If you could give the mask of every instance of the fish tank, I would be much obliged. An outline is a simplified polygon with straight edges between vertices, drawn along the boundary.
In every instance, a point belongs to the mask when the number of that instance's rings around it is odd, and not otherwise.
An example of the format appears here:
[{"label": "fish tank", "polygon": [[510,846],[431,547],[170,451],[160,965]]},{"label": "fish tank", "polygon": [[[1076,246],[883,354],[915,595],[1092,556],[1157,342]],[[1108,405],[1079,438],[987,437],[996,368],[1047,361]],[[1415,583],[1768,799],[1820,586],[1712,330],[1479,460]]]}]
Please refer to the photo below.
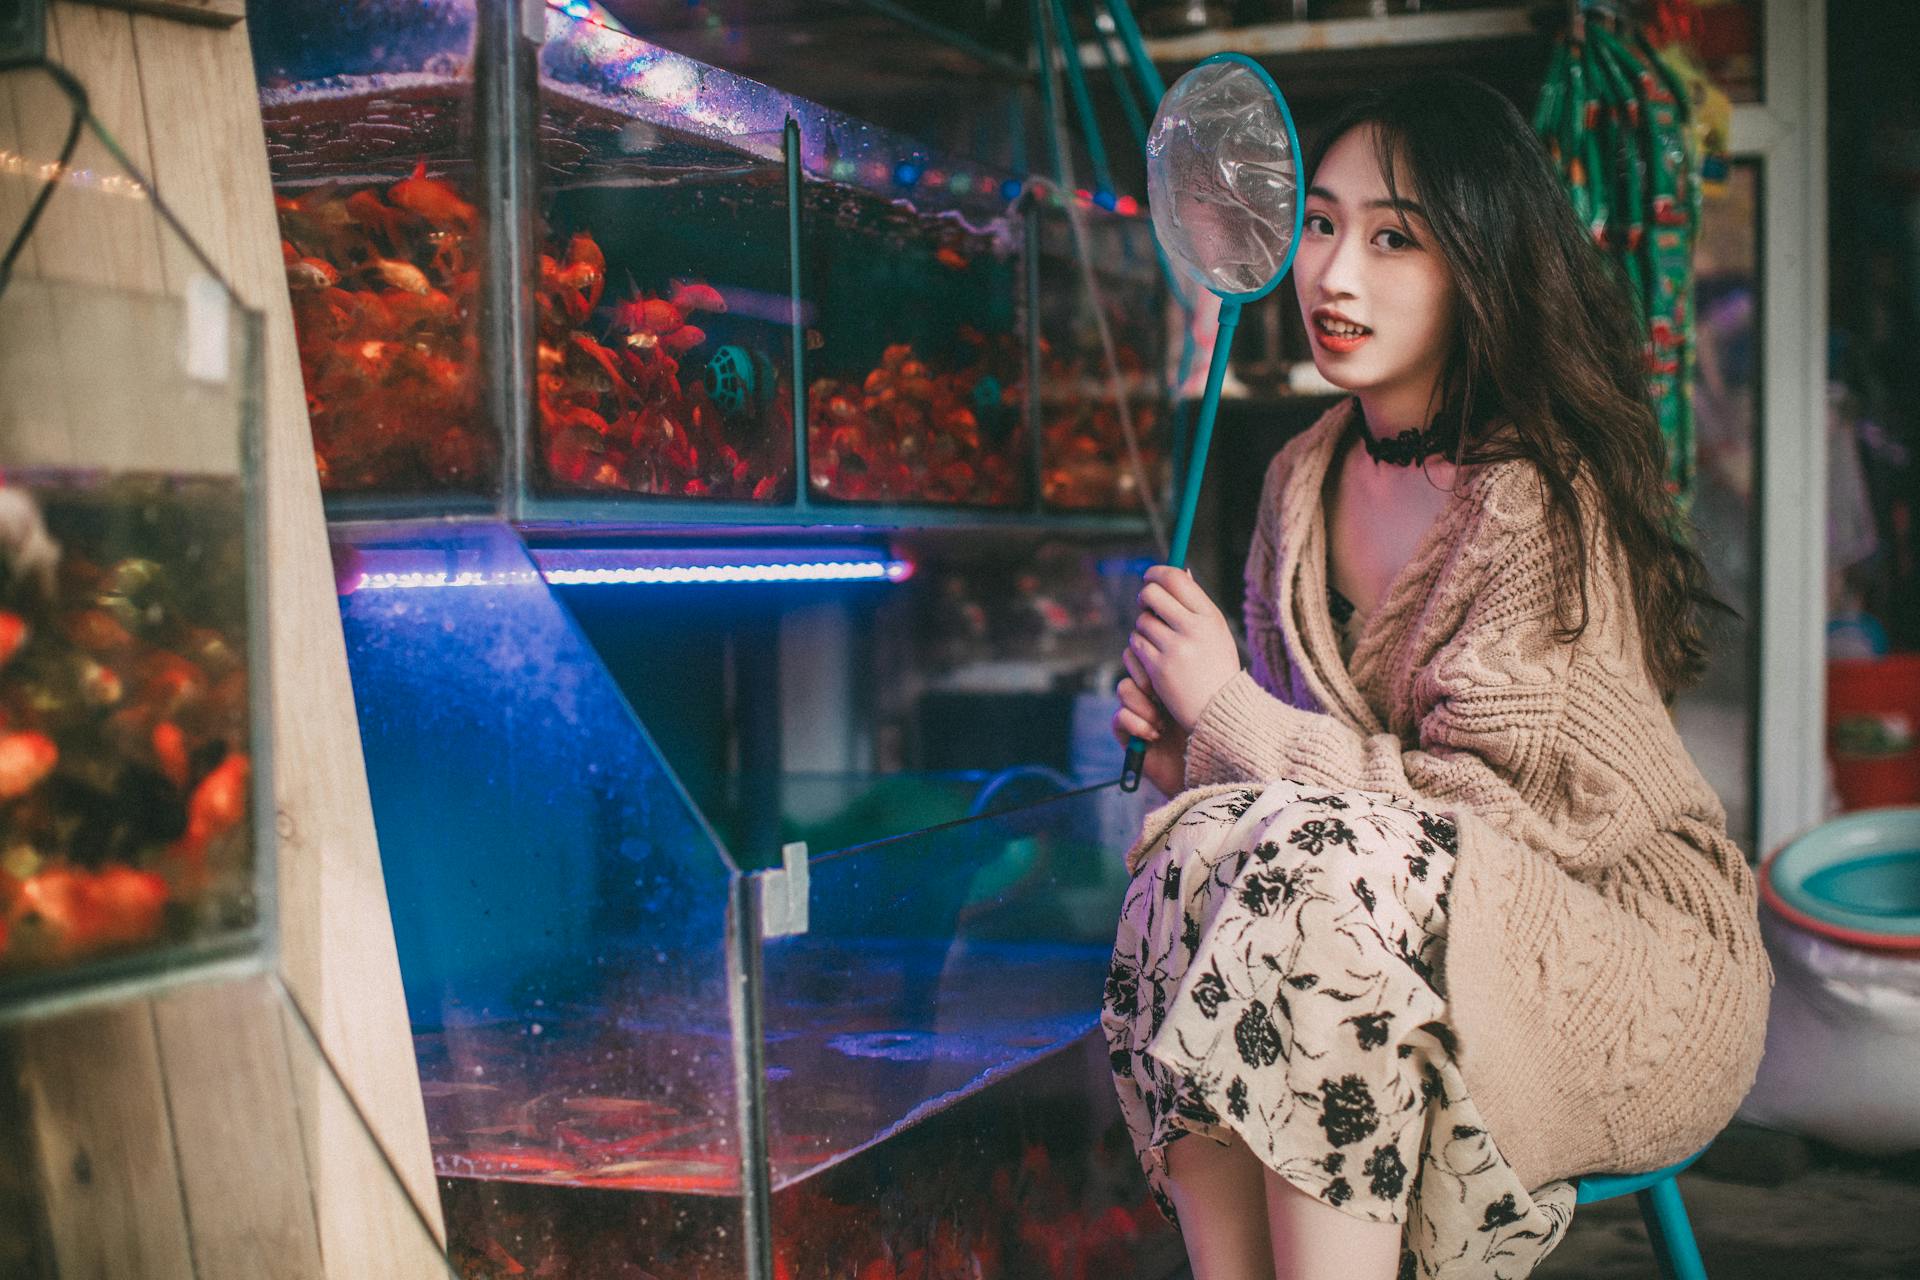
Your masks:
[{"label": "fish tank", "polygon": [[[196,277],[179,298],[15,277],[0,298],[0,1020],[116,997],[215,969],[253,970],[271,948],[272,808],[267,760],[261,536],[253,492],[258,405],[257,321],[209,278]],[[104,345],[117,355],[104,364],[92,354]]]},{"label": "fish tank", "polygon": [[[664,717],[626,692],[663,683],[670,666],[655,660],[648,683],[617,680],[608,624],[564,598],[569,590],[699,592],[696,558],[670,562],[678,587],[649,586],[637,567],[614,586],[579,548],[529,545],[502,523],[340,525],[344,628],[453,1265],[463,1275],[603,1276],[636,1266],[652,1277],[930,1274],[1171,1276],[1184,1254],[1153,1206],[1118,1115],[1097,1015],[1125,878],[1119,854],[1141,818],[1141,799],[1039,770],[926,774],[915,798],[941,816],[814,822],[803,842],[789,820],[861,796],[854,777],[743,778],[740,806],[773,809],[778,849],[752,847],[752,823],[697,801],[652,730]],[[656,595],[643,611],[679,611],[674,598]]]},{"label": "fish tank", "polygon": [[488,258],[504,251],[513,228],[497,224],[482,187],[483,130],[477,104],[475,69],[484,55],[473,0],[422,0],[341,6],[296,0],[251,6],[248,17],[289,290],[320,485],[335,511],[429,503],[439,509],[494,511],[502,502],[503,456],[499,407],[486,393],[485,333],[510,301],[489,295]]},{"label": "fish tank", "polygon": [[1150,228],[1126,200],[1123,212],[1107,210],[1078,194],[1071,203],[1057,199],[1037,212],[1041,376],[1039,386],[1041,498],[1049,512],[1139,513],[1163,502],[1170,486],[1173,437],[1166,338],[1169,297]]},{"label": "fish tank", "polygon": [[[318,0],[256,6],[250,21],[321,482],[339,519],[495,512],[528,527],[650,527],[695,524],[873,527],[1078,521],[1082,528],[1140,529],[1144,491],[1167,485],[1163,372],[1155,341],[1166,304],[1141,211],[1090,210],[1085,244],[1046,226],[1018,178],[646,42],[591,5],[478,7],[470,0],[375,0],[346,20]],[[1099,254],[1103,311],[1123,330],[1110,350],[1099,338],[1074,255]]]}]

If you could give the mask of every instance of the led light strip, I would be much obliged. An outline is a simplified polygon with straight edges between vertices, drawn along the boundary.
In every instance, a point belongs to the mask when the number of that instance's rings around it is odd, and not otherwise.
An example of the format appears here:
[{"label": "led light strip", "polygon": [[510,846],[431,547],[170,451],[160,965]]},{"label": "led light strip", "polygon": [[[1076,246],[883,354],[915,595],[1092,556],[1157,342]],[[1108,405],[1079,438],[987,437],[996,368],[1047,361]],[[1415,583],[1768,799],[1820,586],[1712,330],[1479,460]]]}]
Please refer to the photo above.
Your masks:
[{"label": "led light strip", "polygon": [[915,567],[910,561],[889,559],[697,563],[693,564],[652,563],[585,568],[550,567],[541,571],[379,572],[365,574],[354,591],[396,591],[529,584],[542,579],[554,585],[713,585],[852,582],[901,582],[912,576]]}]

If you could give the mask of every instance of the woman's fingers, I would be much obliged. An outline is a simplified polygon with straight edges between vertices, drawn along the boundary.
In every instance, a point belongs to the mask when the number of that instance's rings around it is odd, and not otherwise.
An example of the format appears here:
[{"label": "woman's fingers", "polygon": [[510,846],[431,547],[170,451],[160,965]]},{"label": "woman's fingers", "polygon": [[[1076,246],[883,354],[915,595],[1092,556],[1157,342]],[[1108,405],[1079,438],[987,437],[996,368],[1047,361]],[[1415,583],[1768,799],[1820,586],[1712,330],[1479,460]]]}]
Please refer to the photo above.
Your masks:
[{"label": "woman's fingers", "polygon": [[1160,735],[1160,731],[1147,721],[1127,708],[1123,707],[1114,718],[1116,736],[1124,741],[1136,738],[1150,742],[1156,741]]},{"label": "woman's fingers", "polygon": [[1145,687],[1130,678],[1122,681],[1117,691],[1122,706],[1147,722],[1157,727],[1161,724],[1164,714]]},{"label": "woman's fingers", "polygon": [[1136,634],[1144,636],[1157,650],[1165,651],[1178,638],[1179,632],[1159,617],[1151,613],[1142,613],[1136,621],[1135,628]]},{"label": "woman's fingers", "polygon": [[1165,565],[1155,565],[1148,570],[1145,577],[1151,588],[1156,587],[1170,595],[1185,610],[1197,613],[1209,612],[1215,608],[1210,598],[1194,579],[1189,571]]},{"label": "woman's fingers", "polygon": [[1164,586],[1151,582],[1138,594],[1137,601],[1143,611],[1153,614],[1177,627],[1193,612]]}]

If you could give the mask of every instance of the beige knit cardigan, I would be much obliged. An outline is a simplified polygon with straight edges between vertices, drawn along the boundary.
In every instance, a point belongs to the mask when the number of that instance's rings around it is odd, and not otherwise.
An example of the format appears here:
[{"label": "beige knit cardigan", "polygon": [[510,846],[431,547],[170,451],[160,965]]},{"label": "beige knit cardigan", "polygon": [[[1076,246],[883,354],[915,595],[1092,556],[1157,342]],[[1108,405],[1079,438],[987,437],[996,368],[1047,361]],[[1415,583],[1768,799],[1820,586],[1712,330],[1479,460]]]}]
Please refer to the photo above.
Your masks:
[{"label": "beige knit cardigan", "polygon": [[1545,490],[1531,463],[1507,462],[1463,471],[1459,489],[1359,632],[1345,663],[1328,613],[1323,485],[1356,403],[1348,399],[1281,451],[1269,469],[1246,571],[1245,625],[1253,668],[1232,678],[1202,711],[1186,750],[1186,786],[1278,779],[1391,793],[1453,813],[1459,830],[1444,975],[1462,1075],[1500,1149],[1529,1187],[1587,1172],[1634,1172],[1663,1166],[1703,1146],[1729,1119],[1752,1084],[1763,1044],[1771,971],[1758,935],[1753,875],[1726,833],[1723,808],[1690,759],[1643,664],[1635,610],[1615,553],[1590,554],[1588,627],[1576,642],[1558,640]]}]

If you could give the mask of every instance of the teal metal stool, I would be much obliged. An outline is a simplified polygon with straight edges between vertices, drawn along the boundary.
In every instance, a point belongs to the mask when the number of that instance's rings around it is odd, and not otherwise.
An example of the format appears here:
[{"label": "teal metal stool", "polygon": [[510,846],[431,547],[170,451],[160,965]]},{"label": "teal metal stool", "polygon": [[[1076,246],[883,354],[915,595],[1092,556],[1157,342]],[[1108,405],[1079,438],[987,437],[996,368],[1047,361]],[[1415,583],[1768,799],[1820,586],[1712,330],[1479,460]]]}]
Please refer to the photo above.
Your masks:
[{"label": "teal metal stool", "polygon": [[1633,1175],[1583,1177],[1576,1182],[1576,1205],[1584,1205],[1635,1194],[1663,1280],[1706,1280],[1706,1274],[1675,1177],[1701,1157],[1706,1148],[1679,1162],[1659,1170]]}]

